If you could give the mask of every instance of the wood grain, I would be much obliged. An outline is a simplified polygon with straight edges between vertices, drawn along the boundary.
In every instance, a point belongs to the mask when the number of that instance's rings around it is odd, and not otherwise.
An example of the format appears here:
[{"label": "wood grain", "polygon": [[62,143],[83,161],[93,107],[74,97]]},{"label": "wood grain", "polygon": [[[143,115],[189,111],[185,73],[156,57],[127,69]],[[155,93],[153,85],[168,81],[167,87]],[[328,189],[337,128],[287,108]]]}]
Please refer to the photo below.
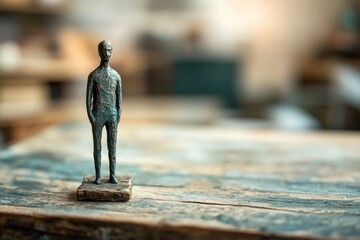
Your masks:
[{"label": "wood grain", "polygon": [[[76,198],[76,191],[83,175],[93,173],[92,148],[90,126],[81,124],[69,124],[50,129],[38,136],[0,152],[0,230],[7,239],[17,237],[61,239],[65,238],[126,239],[360,239],[360,137],[358,133],[324,132],[289,133],[263,129],[251,130],[217,126],[197,127],[180,125],[124,124],[120,126],[118,145],[118,175],[131,175],[134,181],[131,201],[125,203],[79,202]],[[103,171],[107,171],[107,152],[103,150]]]}]

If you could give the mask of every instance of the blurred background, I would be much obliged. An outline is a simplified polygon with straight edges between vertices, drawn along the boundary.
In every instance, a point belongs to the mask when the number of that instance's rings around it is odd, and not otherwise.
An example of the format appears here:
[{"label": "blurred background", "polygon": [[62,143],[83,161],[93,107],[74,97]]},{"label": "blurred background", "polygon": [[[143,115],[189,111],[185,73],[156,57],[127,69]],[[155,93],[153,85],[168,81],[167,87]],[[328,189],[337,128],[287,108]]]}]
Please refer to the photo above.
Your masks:
[{"label": "blurred background", "polygon": [[215,1],[195,0],[106,0],[0,0],[0,146],[26,138],[51,125],[72,121],[86,121],[85,102],[85,88],[88,74],[100,64],[96,44],[105,39],[113,43],[114,47],[110,65],[121,74],[123,84],[124,108],[122,121],[130,123],[143,122],[160,122],[203,125],[216,124],[246,128],[269,128],[302,131],[322,129],[360,130],[360,52],[359,29],[360,1],[340,0],[300,0],[296,1],[280,0],[219,0]]}]

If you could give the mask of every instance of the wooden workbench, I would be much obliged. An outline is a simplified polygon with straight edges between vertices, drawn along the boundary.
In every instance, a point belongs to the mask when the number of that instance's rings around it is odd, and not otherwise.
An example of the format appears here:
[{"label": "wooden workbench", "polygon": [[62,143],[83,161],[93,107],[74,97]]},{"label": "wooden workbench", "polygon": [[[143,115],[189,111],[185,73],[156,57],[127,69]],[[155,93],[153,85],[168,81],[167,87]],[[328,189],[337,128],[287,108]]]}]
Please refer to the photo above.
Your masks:
[{"label": "wooden workbench", "polygon": [[[360,239],[360,133],[327,133],[323,132],[289,133],[263,129],[252,130],[220,126],[205,126],[123,123],[119,130],[117,174],[132,175],[134,184],[132,199],[126,203],[107,203],[77,202],[76,191],[84,174],[93,174],[92,146],[90,125],[78,123],[58,126],[0,152],[0,234],[3,239],[62,239],[67,238],[78,239],[237,239]],[[103,175],[108,174],[107,150],[103,150]]]}]

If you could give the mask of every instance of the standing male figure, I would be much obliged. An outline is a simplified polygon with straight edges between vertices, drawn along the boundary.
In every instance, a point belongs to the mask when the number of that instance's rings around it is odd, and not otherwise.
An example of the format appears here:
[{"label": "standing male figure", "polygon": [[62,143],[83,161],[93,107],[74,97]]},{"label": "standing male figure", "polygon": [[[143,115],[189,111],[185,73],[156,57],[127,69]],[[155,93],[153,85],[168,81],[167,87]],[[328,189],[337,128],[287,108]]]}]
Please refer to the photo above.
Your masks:
[{"label": "standing male figure", "polygon": [[93,154],[94,158],[96,177],[94,184],[101,184],[101,140],[103,127],[106,126],[107,136],[108,153],[110,165],[110,177],[109,181],[112,183],[117,183],[117,180],[115,176],[116,158],[117,127],[120,120],[122,107],[122,94],[121,79],[118,73],[109,66],[109,61],[112,51],[112,44],[109,42],[104,40],[98,44],[98,50],[101,60],[99,67],[89,74],[87,86],[86,103],[88,117],[92,126],[94,150]]}]

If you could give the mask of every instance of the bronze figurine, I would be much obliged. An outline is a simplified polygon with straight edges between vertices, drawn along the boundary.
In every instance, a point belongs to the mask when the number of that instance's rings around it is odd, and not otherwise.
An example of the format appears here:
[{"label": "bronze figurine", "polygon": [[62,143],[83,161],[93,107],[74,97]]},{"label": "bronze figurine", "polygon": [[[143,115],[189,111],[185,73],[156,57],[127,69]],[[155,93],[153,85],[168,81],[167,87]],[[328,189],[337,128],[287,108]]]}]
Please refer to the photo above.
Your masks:
[{"label": "bronze figurine", "polygon": [[122,88],[120,75],[113,69],[109,66],[109,62],[112,52],[112,44],[109,42],[104,40],[98,44],[98,50],[101,60],[99,67],[89,74],[87,85],[86,104],[88,117],[92,126],[94,150],[93,154],[94,158],[96,177],[94,183],[99,185],[101,182],[101,140],[103,127],[106,126],[107,136],[108,153],[110,165],[110,177],[109,182],[114,183],[118,182],[115,175],[116,161],[116,151],[117,127],[120,120],[122,107]]}]

